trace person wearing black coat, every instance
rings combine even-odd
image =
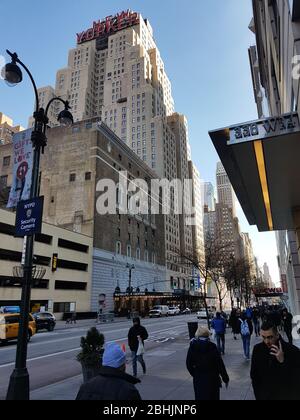
[[[145,362],[142,355],[137,355],[140,340],[144,346],[144,342],[148,337],[148,332],[144,327],[140,325],[140,319],[137,317],[133,319],[133,327],[131,327],[128,333],[128,344],[130,349],[132,353],[132,357],[133,375],[135,378],[137,375],[137,360],[141,364],[144,375],[146,372],[146,367]]]
[[[195,338],[191,341],[186,360],[186,365],[189,372],[193,378],[193,382],[196,401],[220,401],[220,389],[222,385],[222,379],[228,388],[229,378],[224,363],[215,344],[211,343],[209,339],[210,334],[209,330],[203,327],[199,327],[195,335]]]
[[[230,327],[232,328],[232,332],[234,336],[234,339],[237,340],[237,335],[240,334],[240,324],[239,319],[240,315],[240,311],[236,309],[233,309],[230,316],[229,323]]]
[[[289,313],[287,309],[284,309],[282,313],[282,318],[284,330],[287,336],[290,345],[291,344],[292,346],[293,342],[293,338],[292,334],[293,326],[293,315],[290,313]]]
[[[252,358],[251,375],[252,383],[256,399],[260,401],[283,401],[296,400],[300,401],[300,350],[296,347],[285,342],[278,332],[277,327],[266,321],[261,328],[261,335],[264,343],[259,344],[254,347]]]
[[[141,397],[135,385],[141,381],[125,373],[126,367],[126,355],[116,343],[106,346],[103,356],[102,365],[98,375],[80,387],[76,400],[102,400],[106,401],[119,400],[133,400],[140,401]]]

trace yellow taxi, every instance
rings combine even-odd
[[[15,340],[18,338],[20,318],[20,314],[16,313],[6,313],[4,314],[0,313],[0,343],[3,343],[9,340]],[[36,324],[31,314],[29,316],[29,322],[27,336],[29,342],[31,338],[36,332]]]

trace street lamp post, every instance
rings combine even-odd
[[[45,110],[39,107],[39,101],[37,89],[35,82],[28,68],[21,62],[16,53],[12,53],[7,50],[8,55],[11,57],[11,63],[6,64],[2,70],[2,75],[4,79],[9,85],[13,86],[21,82],[23,78],[21,69],[18,64],[26,71],[32,83],[34,89],[36,104],[36,109],[33,115],[34,119],[34,128],[31,135],[31,140],[34,148],[32,177],[30,195],[30,199],[35,198],[39,195],[39,171],[41,150],[43,154],[47,142],[46,133],[47,125],[49,121],[47,115],[51,103],[55,100],[61,101],[66,108],[58,115],[58,121],[64,125],[71,125],[73,122],[72,114],[68,111],[70,108],[68,102],[58,98],[53,98],[48,104]],[[15,369],[11,375],[6,400],[29,400],[29,395],[30,391],[29,384],[29,374],[26,366],[27,356],[28,327],[29,321],[33,261],[34,236],[27,237],[25,254],[24,273],[22,287],[20,321],[16,354]]]
[[[129,312],[128,316],[130,320],[131,312],[131,293],[132,285],[131,287],[132,275],[132,270],[135,269],[135,266],[131,264],[127,263],[126,268],[130,269],[129,270],[129,281],[128,285],[129,303]]]

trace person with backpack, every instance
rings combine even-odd
[[[250,349],[251,337],[253,333],[253,326],[252,322],[247,316],[246,312],[243,312],[243,313],[240,319],[239,318],[240,324],[240,331],[243,343],[244,355],[245,359],[249,361],[250,359]]]

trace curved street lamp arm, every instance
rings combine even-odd
[[[30,78],[31,81],[34,88],[35,95],[36,101],[36,112],[40,111],[39,110],[39,101],[37,89],[35,82],[31,73],[29,70],[21,60],[19,59],[17,54],[16,53],[12,53],[8,50],[6,50],[6,51],[14,61],[20,64],[24,69]]]
[[[69,103],[68,101],[64,101],[62,98],[58,97],[56,97],[52,98],[48,103],[45,111],[45,114],[46,118],[51,104],[55,101],[59,101],[63,103],[66,108],[66,109],[70,109]]]

